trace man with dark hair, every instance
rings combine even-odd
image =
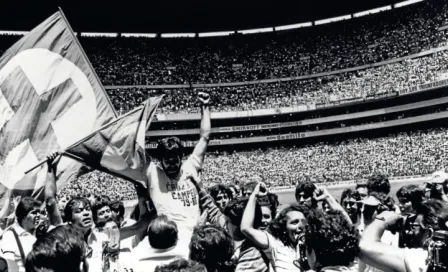
[[[369,192],[369,194],[373,192],[382,193],[383,193],[387,195],[390,193],[390,189],[391,187],[388,178],[383,175],[373,175],[368,179],[367,184],[367,188]]]
[[[221,211],[225,208],[229,201],[233,199],[233,195],[231,190],[230,190],[229,186],[222,184],[217,184],[209,188],[209,191],[210,195],[213,199],[216,205]]]
[[[158,214],[164,214],[177,224],[180,233],[179,237],[189,240],[192,232],[200,217],[200,213],[198,193],[194,185],[191,181],[191,177],[198,176],[201,170],[209,140],[211,129],[211,125],[209,105],[210,99],[209,93],[199,92],[198,97],[201,107],[202,120],[201,118],[200,138],[193,152],[185,162],[182,162],[183,154],[183,148],[179,139],[175,137],[163,138],[159,143],[157,147],[157,155],[161,164],[150,163],[147,171],[148,181],[148,192],[151,199]]]
[[[15,267],[10,267],[10,271],[17,271],[21,272],[25,271],[24,263],[27,255],[31,250],[33,245],[36,240],[34,233],[36,229],[42,221],[42,215],[45,211],[41,209],[42,204],[41,202],[31,197],[23,197],[18,204],[15,212],[17,223],[12,226],[10,230],[6,231],[3,235],[1,249],[4,258]]]
[[[149,224],[147,231],[149,243],[140,243],[134,252],[138,261],[137,268],[137,272],[153,272],[157,266],[169,263],[177,258],[188,258],[189,251],[188,248],[188,243],[181,243],[184,241],[179,241],[179,237],[178,228],[175,222],[171,220],[165,215],[160,215]]]
[[[310,181],[299,181],[297,184],[295,192],[295,197],[297,202],[302,205],[306,205],[310,208],[317,208],[318,203],[314,197],[314,193],[316,189],[316,186]]]
[[[359,194],[362,200],[368,197],[368,193],[367,182],[363,180],[359,180],[357,181],[356,182],[356,190]]]
[[[135,221],[134,220],[130,220],[133,222],[129,223],[128,223],[130,219],[126,220],[125,220],[124,216],[125,214],[125,210],[124,205],[122,201],[116,201],[112,203],[111,202],[110,206],[112,217],[113,220],[121,227],[131,225],[135,223]]]
[[[423,202],[424,198],[424,191],[420,189],[417,185],[404,185],[406,186],[402,186],[397,192],[396,195],[399,202],[399,204],[400,210],[402,215],[408,215],[415,214],[415,212],[419,205]]]
[[[33,246],[32,250],[28,255],[26,259],[26,272],[39,272],[43,271],[52,272],[75,272],[88,271],[87,266],[86,258],[88,254],[88,249],[83,239],[82,234],[70,225],[63,225],[55,228],[42,237],[38,239]]]
[[[207,271],[204,265],[194,261],[183,259],[178,259],[168,264],[156,267],[155,272],[207,272]]]
[[[98,201],[92,207],[92,211],[93,219],[95,224],[108,222],[109,221],[113,219],[112,217],[112,213],[109,202],[102,201]]]

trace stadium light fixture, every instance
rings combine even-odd
[[[122,33],[121,36],[124,37],[139,37],[152,38],[156,38],[157,36],[157,34],[153,33]]]
[[[381,12],[393,9],[391,5],[388,6],[385,6],[377,8],[364,11],[353,14],[353,18],[354,16],[355,18],[364,16]]]
[[[310,27],[312,26],[312,22],[305,22],[303,23],[293,24],[289,25],[277,26],[275,28],[276,31],[288,30],[292,29],[296,29],[306,27]]]
[[[253,34],[258,33],[273,32],[274,30],[274,28],[272,27],[268,27],[266,28],[259,28],[255,29],[241,30],[237,31],[238,33],[243,34]]]
[[[350,15],[344,15],[342,16],[334,17],[320,20],[314,21],[315,25],[320,25],[330,23],[346,20],[350,19],[353,17]]]
[[[194,33],[164,33],[160,35],[162,36],[160,37],[165,38],[193,38],[197,35]]]
[[[223,36],[227,36],[231,35],[235,33],[235,31],[220,31],[218,32],[207,32],[199,33],[198,36],[201,37],[212,37]]]
[[[118,35],[118,33],[104,33],[88,32],[82,32],[81,35],[83,37],[117,37]]]
[[[422,0],[407,0],[409,1],[405,1],[394,4],[394,8],[398,8],[413,4],[424,1]]]

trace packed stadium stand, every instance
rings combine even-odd
[[[349,180],[363,178],[373,173],[383,173],[390,176],[424,175],[444,167],[446,163],[445,151],[447,131],[444,127],[447,117],[448,97],[445,93],[448,84],[447,1],[425,1],[416,4],[350,20],[303,29],[272,33],[209,38],[180,39],[112,38],[80,38],[118,113],[123,114],[138,106],[150,96],[166,94],[147,137],[147,146],[150,153],[158,139],[172,135],[180,137],[187,147],[192,147],[197,139],[199,118],[196,97],[197,90],[205,90],[211,94],[212,106],[212,137],[203,178],[207,184],[222,182],[235,183],[262,179],[271,186],[296,184],[297,180],[330,181]],[[101,192],[114,185],[113,198],[135,199],[133,186],[102,173],[94,172],[83,177],[83,182],[67,186],[63,192],[70,195]]]

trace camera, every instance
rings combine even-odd
[[[448,254],[448,231],[435,231],[430,239],[427,247],[428,253],[428,257],[427,261],[428,267],[428,272],[435,272],[448,271],[448,262],[447,258]]]

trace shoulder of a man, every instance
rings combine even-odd
[[[195,171],[199,171],[202,167],[202,163],[199,157],[193,153],[188,157],[188,159],[183,163],[182,167],[187,168],[191,168],[195,170]]]

